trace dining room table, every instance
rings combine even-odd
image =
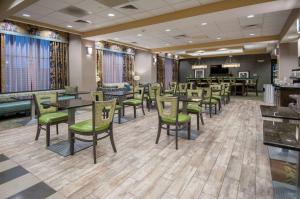
[[[92,106],[93,102],[93,101],[88,100],[76,99],[72,99],[70,100],[58,101],[54,103],[48,102],[43,102],[41,103],[45,108],[50,107],[56,107],[60,111],[66,110],[68,113],[68,119],[67,124],[68,122],[68,127],[74,124],[75,122],[75,117],[76,109],[84,107]],[[52,144],[47,148],[50,150],[62,156],[66,156],[70,155],[70,141],[71,137],[69,129],[68,131],[68,136],[66,140],[62,140],[53,144]],[[92,143],[87,142],[83,142],[79,140],[76,140],[75,143],[74,148],[75,152],[77,152],[92,146]]]

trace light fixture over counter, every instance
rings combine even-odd
[[[192,69],[206,69],[207,67],[207,65],[200,64],[202,65],[192,65]]]
[[[224,64],[222,64],[222,67],[225,68],[236,68],[240,67],[240,63],[239,63],[234,60],[232,55],[230,55],[226,60]]]

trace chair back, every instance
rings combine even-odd
[[[223,83],[222,86],[223,91],[222,95],[225,95],[225,92],[229,92],[230,94],[230,83]]]
[[[42,104],[43,102],[56,103],[58,100],[58,96],[57,92],[53,93],[47,93],[37,94],[33,94],[33,97],[35,105],[37,112],[38,116],[39,115],[46,113],[56,112],[57,111],[57,107],[52,106],[48,107],[44,107]]]
[[[161,91],[161,87],[160,84],[152,84],[149,89],[149,96],[150,98],[154,98],[159,95],[160,95]]]
[[[198,89],[188,89],[187,92],[187,96],[190,97],[202,97],[203,95],[203,89],[196,88]]]
[[[65,93],[68,94],[77,93],[78,91],[78,87],[77,86],[75,87],[69,86],[65,86]]]
[[[102,91],[93,91],[92,93],[91,91],[91,96],[93,101],[104,101],[104,96]]]
[[[170,117],[175,118],[176,116],[176,123],[178,120],[178,110],[179,104],[178,97],[162,96],[157,96],[156,99],[157,107],[159,118],[164,117]],[[166,109],[165,104],[166,103],[170,104],[171,107]]]
[[[116,103],[116,99],[112,99],[114,100],[104,101],[93,101],[93,131],[95,131],[95,127],[99,124],[107,123],[111,124],[112,123],[115,111]],[[108,113],[109,114],[103,114],[104,111]]]
[[[187,88],[187,83],[179,83],[178,86],[179,92],[186,92]]]
[[[177,82],[171,82],[170,87],[170,91],[171,89],[173,93],[175,93],[177,88]]]
[[[210,86],[211,92],[211,94],[217,96],[221,96],[222,90],[222,85],[220,84],[214,84],[216,85],[212,85]]]
[[[134,99],[138,99],[143,100],[144,99],[144,95],[145,87],[135,86],[134,89]]]

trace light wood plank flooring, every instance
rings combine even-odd
[[[245,199],[261,198],[265,199],[273,197],[269,160],[267,149],[262,142],[262,121],[259,109],[261,101],[238,98],[233,98],[231,102],[223,108],[222,112],[209,119],[208,114],[204,114],[205,126],[201,125],[200,136],[195,140],[179,139],[179,150],[175,150],[174,136],[167,136],[163,130],[160,141],[156,146],[155,141],[157,130],[157,112],[153,109],[150,113],[146,111],[146,116],[142,116],[140,110],[137,111],[138,119],[121,125],[115,124],[114,129],[115,141],[118,152],[114,154],[108,139],[100,141],[97,150],[97,164],[93,164],[91,148],[65,158],[45,149],[45,134],[43,133],[38,141],[34,141],[36,126],[29,126],[12,129],[0,132],[0,151],[23,167],[67,198],[129,198],[133,199],[144,198],[161,198],[165,199],[186,198],[197,198],[206,199],[224,198],[228,199],[232,198]],[[67,125],[60,125],[60,135],[56,136],[54,127],[52,134],[53,142],[67,137]],[[77,115],[78,120],[91,118],[91,113],[87,111],[80,111]],[[192,122],[192,128],[196,129],[196,121],[194,116]],[[127,108],[127,113],[132,115],[132,108]]]

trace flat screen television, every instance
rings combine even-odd
[[[221,76],[228,75],[229,73],[229,69],[227,68],[223,68],[222,65],[211,65],[210,68],[210,76]]]

